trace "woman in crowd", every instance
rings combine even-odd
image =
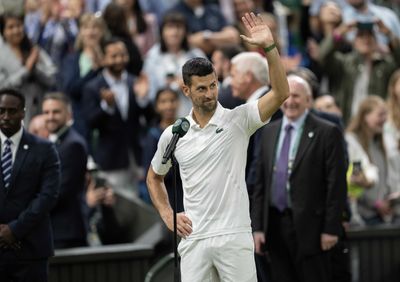
[[[32,44],[25,33],[24,28],[24,20],[22,16],[17,15],[10,13],[6,13],[0,16],[0,32],[3,40],[0,44],[0,88],[10,87],[19,88],[26,96],[26,111],[24,120],[25,124],[29,124],[31,117],[40,112],[42,99],[45,92],[55,85],[55,80],[56,68],[48,55],[39,47]]]
[[[162,88],[156,94],[155,102],[154,104],[157,117],[153,126],[149,130],[143,142],[143,165],[146,172],[147,172],[155,152],[156,152],[159,139],[162,133],[166,128],[174,123],[177,117],[177,113],[179,106],[179,93],[169,88]],[[172,170],[165,178],[167,190],[170,199],[173,199],[174,178],[173,180]],[[178,200],[178,211],[183,211],[183,206],[182,202],[183,200],[182,187],[180,180],[177,182]],[[145,202],[151,203],[149,195],[145,183],[142,183],[140,190],[140,196]]]
[[[140,50],[142,55],[145,55],[150,48],[156,43],[158,34],[158,30],[157,21],[155,15],[148,13],[143,12],[140,5],[139,0],[115,0],[115,2],[124,8],[126,14],[128,25],[129,30],[132,38]]]
[[[181,68],[186,61],[195,57],[205,57],[204,53],[199,49],[191,49],[188,44],[188,34],[186,21],[183,15],[176,13],[169,13],[164,18],[160,30],[160,42],[152,47],[147,54],[145,61],[144,72],[148,75],[150,86],[149,95],[150,99],[154,100],[156,92],[161,88],[168,87],[178,91],[180,89],[181,79]],[[181,106],[178,115],[186,115],[190,108],[190,101],[180,94]]]
[[[348,144],[349,160],[353,167],[353,173],[349,184],[364,188],[358,200],[358,212],[367,225],[373,225],[382,223],[390,220],[392,213],[388,197],[390,191],[387,184],[388,172],[387,156],[383,139],[383,127],[386,121],[387,114],[386,105],[383,99],[377,96],[372,95],[362,101],[347,130],[346,137]]]
[[[104,38],[106,31],[105,23],[102,18],[93,14],[84,14],[80,19],[79,25],[80,29],[75,46],[75,51],[66,57],[63,63],[63,67],[61,72],[63,84],[63,91],[71,98],[74,118],[74,126],[79,133],[86,138],[88,133],[81,111],[81,104],[82,90],[85,84],[97,75],[101,68],[103,57],[101,50],[101,43]]]
[[[395,206],[394,211],[394,223],[400,223],[400,158],[400,69],[396,70],[390,78],[388,89],[388,98],[387,102],[388,106],[388,119],[384,127],[384,139],[387,150],[389,165],[389,173],[388,180],[391,190],[390,199]]]
[[[397,155],[400,153],[400,69],[398,69],[391,77],[388,88],[388,120],[385,125],[384,130],[384,137],[385,143],[387,147],[388,156]]]

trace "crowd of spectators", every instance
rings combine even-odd
[[[265,94],[271,86],[265,79],[268,68],[261,63],[257,66],[264,51],[256,49],[241,42],[239,35],[246,33],[239,18],[247,11],[261,13],[270,27],[287,72],[295,72],[309,82],[312,89],[315,110],[335,115],[346,134],[349,169],[348,177],[351,224],[366,225],[400,222],[400,60],[400,25],[398,9],[381,6],[381,1],[352,0],[332,1],[301,1],[297,5],[288,1],[220,0],[143,1],[135,0],[27,0],[23,1],[2,1],[0,8],[0,88],[12,87],[21,89],[26,99],[25,127],[44,138],[49,138],[48,124],[40,114],[45,93],[57,91],[64,93],[71,102],[71,119],[65,123],[83,137],[87,147],[89,164],[95,164],[97,181],[104,178],[103,189],[95,189],[94,180],[87,180],[86,196],[82,191],[77,192],[88,207],[93,208],[100,204],[111,208],[115,202],[113,192],[128,192],[151,205],[144,181],[146,172],[161,132],[179,116],[188,115],[191,103],[181,92],[181,67],[189,59],[196,57],[208,57],[214,63],[220,84],[220,102],[229,109]],[[81,215],[93,219],[94,212],[90,211]],[[255,52],[244,56],[236,55],[244,51]],[[257,96],[251,97],[256,89],[261,89]],[[64,193],[76,193],[72,189]]]

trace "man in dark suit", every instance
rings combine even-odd
[[[140,122],[142,116],[148,118],[151,114],[151,108],[145,96],[146,90],[138,86],[143,85],[139,79],[134,79],[125,69],[129,59],[128,52],[123,42],[115,37],[103,43],[104,61],[104,70],[84,87],[83,94],[83,107],[86,121],[92,133],[97,131],[97,138],[91,153],[102,174],[113,188],[129,188],[135,191],[137,180],[137,167],[140,163],[141,151],[139,140],[142,128]]]
[[[232,79],[231,84],[232,92],[232,96],[240,99],[248,103],[254,101],[267,94],[271,89],[270,85],[268,65],[263,56],[255,52],[242,52],[231,59],[231,73]],[[255,172],[251,165],[254,158],[258,154],[257,149],[260,137],[260,129],[250,138],[247,154],[246,177],[246,182],[249,194],[251,196],[254,184]],[[274,120],[281,116],[280,111],[277,111],[270,119]]]
[[[50,141],[54,143],[59,154],[61,165],[61,182],[60,191],[57,203],[50,213],[54,237],[54,244],[56,249],[76,247],[87,245],[86,237],[87,231],[84,210],[85,175],[86,173],[87,153],[86,144],[83,138],[76,130],[71,127],[71,121],[72,113],[70,101],[63,93],[50,93],[45,96],[42,105],[42,111],[45,121],[45,125],[50,134],[49,137]]]
[[[56,202],[60,183],[60,166],[57,152],[52,144],[25,131],[22,126],[24,115],[25,100],[23,95],[18,91],[11,89],[2,89],[0,93],[0,123],[1,155],[0,204],[0,280],[6,282],[16,282],[23,281],[42,282],[47,280],[48,257],[53,256],[53,241],[49,213]]]
[[[343,232],[342,224],[342,213],[345,206],[346,196],[346,168],[344,148],[342,142],[343,137],[338,127],[317,117],[308,111],[311,101],[311,90],[306,81],[300,77],[292,75],[288,77],[290,93],[289,97],[282,106],[284,117],[264,127],[262,134],[261,151],[257,167],[256,182],[253,196],[252,219],[256,252],[262,254],[264,243],[270,258],[273,281],[284,282],[288,281],[315,282],[331,281],[332,277],[330,256],[332,249],[336,247]]]

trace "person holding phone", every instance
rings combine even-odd
[[[346,140],[348,144],[348,148],[350,161],[353,165],[353,172],[350,178],[350,186],[353,185],[363,188],[360,196],[357,200],[357,209],[364,222],[368,225],[374,225],[382,223],[390,219],[392,212],[389,201],[387,197],[390,191],[387,183],[388,171],[388,165],[382,133],[383,133],[383,127],[387,117],[387,111],[385,103],[383,99],[377,96],[370,96],[362,101],[358,110],[347,129]]]
[[[319,63],[323,70],[327,75],[329,82],[329,91],[336,99],[343,113],[344,122],[347,123],[356,113],[361,101],[372,93],[386,98],[387,88],[391,74],[397,69],[400,63],[400,41],[398,35],[392,32],[382,20],[375,21],[366,21],[343,23],[339,27],[335,28],[332,34],[327,34],[320,44],[318,55],[316,59]],[[340,50],[340,48],[346,40],[346,35],[355,31],[355,39],[351,42],[353,51],[343,54]],[[378,42],[376,32],[377,30],[387,35],[389,39],[388,44],[383,45]]]

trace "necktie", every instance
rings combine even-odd
[[[12,153],[10,145],[11,147],[12,142],[10,139],[6,139],[4,143],[4,148],[1,159],[4,185],[5,188],[8,189],[10,184],[11,175],[12,169]]]
[[[273,197],[273,203],[275,207],[282,211],[287,207],[287,201],[286,188],[288,177],[288,170],[289,152],[291,140],[291,130],[294,128],[289,124],[285,126],[285,134],[280,153],[275,168],[274,176]]]

